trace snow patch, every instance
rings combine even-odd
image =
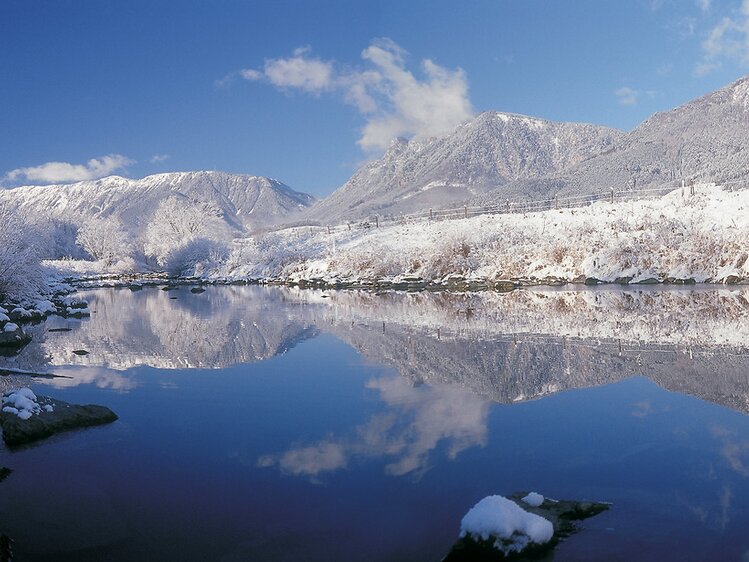
[[[38,404],[36,396],[31,389],[25,387],[4,395],[2,399],[3,412],[14,414],[23,420],[27,420],[33,415],[37,415],[41,413],[42,407]],[[45,411],[51,411],[45,406]]]
[[[47,300],[40,300],[35,303],[35,309],[43,314],[48,314],[56,312],[56,307],[51,301]]]
[[[514,502],[502,496],[494,495],[485,497],[466,513],[461,522],[460,537],[470,536],[475,539],[489,540],[492,536],[495,540],[494,547],[506,554],[522,552],[530,543],[545,544],[552,538],[554,532],[552,523],[544,518],[524,510]]]
[[[523,502],[532,507],[538,507],[543,504],[544,500],[544,496],[535,492],[530,492],[529,494],[522,498]]]

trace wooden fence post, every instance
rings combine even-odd
[[[468,218],[468,211],[467,206],[464,206],[464,218]]]
[[[611,188],[610,203],[613,204],[614,202],[614,189],[613,187]]]
[[[433,211],[430,207],[429,212],[429,219],[432,220],[433,220]]]
[[[376,228],[379,228],[379,218],[377,215],[375,218],[376,224]]]

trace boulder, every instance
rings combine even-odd
[[[548,499],[534,492],[528,493],[515,493],[508,498],[500,496],[489,496],[477,503],[462,520],[460,537],[442,562],[491,562],[505,560],[532,560],[549,559],[550,552],[560,541],[581,530],[577,522],[594,516],[611,508],[609,503]]]
[[[0,411],[0,426],[3,432],[3,441],[10,447],[15,447],[46,438],[61,432],[110,423],[117,420],[118,416],[107,407],[96,405],[73,405],[50,397],[36,396],[27,388],[3,395],[3,407]]]
[[[6,322],[0,326],[0,352],[4,349],[14,351],[22,347],[31,341],[32,337],[16,324],[11,322]]]

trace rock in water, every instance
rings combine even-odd
[[[14,542],[11,538],[4,534],[0,534],[0,562],[13,562],[13,546]]]
[[[201,287],[194,287],[190,289],[191,293],[196,294],[200,294],[206,291]]]
[[[488,496],[475,505],[462,520],[460,537],[442,562],[491,562],[503,560],[535,560],[546,559],[559,541],[580,530],[575,521],[586,519],[609,509],[611,504],[568,500],[551,500],[532,492],[530,494],[518,493],[506,498],[499,496]]]
[[[29,343],[32,337],[16,324],[11,322],[7,322],[0,326],[0,349],[5,348],[11,350],[17,350]]]
[[[11,474],[12,470],[8,468],[4,467],[0,467],[0,482],[1,482]]]
[[[27,388],[3,396],[3,407],[0,411],[0,426],[3,432],[3,439],[9,447],[14,447],[49,437],[61,432],[110,423],[118,419],[117,415],[108,408],[97,405],[75,405],[51,398],[41,396],[37,397]]]

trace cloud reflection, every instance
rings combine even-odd
[[[385,473],[395,476],[412,475],[419,477],[429,469],[432,453],[443,443],[446,448],[448,458],[454,459],[463,451],[474,446],[485,446],[487,438],[487,419],[490,403],[467,390],[453,385],[413,386],[401,377],[374,378],[366,384],[367,388],[376,391],[389,410],[372,415],[366,423],[355,428],[349,436],[325,439],[313,444],[295,447],[276,455],[262,455],[257,464],[264,467],[278,466],[283,472],[296,475],[316,476],[344,468],[355,458],[381,458],[386,460]]]

